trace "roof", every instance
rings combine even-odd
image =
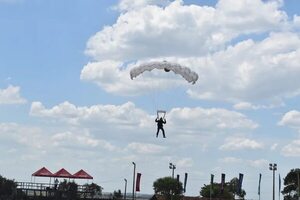
[[[73,178],[73,175],[68,172],[68,171],[63,168],[61,169],[55,173],[54,172],[54,177],[63,178]]]
[[[47,168],[43,167],[42,168],[33,173],[32,176],[48,177],[53,177],[54,175],[54,174],[50,172]]]
[[[74,174],[73,173],[73,178],[82,179],[93,179],[93,177],[86,172],[82,169],[80,170]]]

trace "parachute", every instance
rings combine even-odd
[[[198,79],[198,75],[196,72],[192,71],[188,68],[176,63],[171,63],[166,61],[160,62],[156,61],[154,62],[150,62],[142,64],[139,66],[132,69],[131,68],[130,75],[131,79],[132,79],[138,76],[144,72],[147,71],[151,71],[154,69],[158,69],[163,70],[166,72],[172,71],[176,74],[180,74],[184,79],[190,83],[195,84]]]

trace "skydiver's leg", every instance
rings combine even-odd
[[[163,128],[161,128],[163,134],[163,138],[167,138],[165,136],[165,132]]]
[[[157,137],[158,137],[159,132],[159,128],[157,128],[156,138]]]

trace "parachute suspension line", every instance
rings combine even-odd
[[[163,117],[161,118],[165,119],[166,113],[166,111],[164,110],[157,110],[157,118]],[[161,113],[162,115],[163,116],[160,115]]]

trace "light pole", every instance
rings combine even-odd
[[[272,164],[272,163],[269,164],[269,168],[272,172],[273,170],[273,200],[275,200],[275,172],[277,169],[277,164],[275,163]]]
[[[134,200],[135,196],[135,174],[136,166],[135,162],[132,162],[133,166],[134,164],[133,177],[133,183],[132,196],[132,200]]]
[[[128,179],[124,178],[125,184],[124,196],[124,200],[126,200],[126,196],[127,184],[127,180]]]
[[[172,177],[174,180],[174,171],[176,168],[176,167],[173,163],[169,163],[169,168],[172,169]]]

